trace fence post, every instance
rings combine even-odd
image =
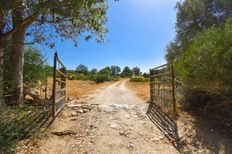
[[[57,56],[58,58],[57,53],[56,51],[54,57],[53,73],[53,83],[52,96],[53,100],[52,98],[53,102],[53,105],[52,103],[53,107],[53,118],[55,118],[56,114],[55,116],[56,112],[56,76],[57,62]]]
[[[45,87],[45,98],[47,101],[47,91],[48,85],[47,87],[48,83],[48,76],[46,72],[46,76]]]
[[[153,103],[154,102],[154,98],[155,90],[154,83],[155,81],[153,76],[154,74],[154,72],[151,68],[150,70],[150,103]]]
[[[176,104],[175,91],[175,78],[174,71],[173,62],[171,62],[171,71],[172,85],[172,92],[173,106],[173,111],[175,115],[176,113]]]

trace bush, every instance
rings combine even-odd
[[[68,79],[71,80],[84,80],[84,81],[89,79],[89,76],[83,74],[75,73],[68,73]]]
[[[184,52],[178,60],[175,65],[175,69],[178,76],[185,85],[192,88],[215,93],[219,92],[228,91],[232,89],[232,67],[231,63],[232,57],[232,46],[231,48],[232,40],[232,20],[229,20],[228,23],[223,26],[216,28],[211,28],[204,31],[198,34],[194,39],[188,48],[186,52]]]
[[[45,57],[44,56],[38,49],[34,48],[27,48],[24,53],[24,73],[23,71],[24,78],[24,82],[25,84],[30,86],[31,87],[35,87],[39,81],[43,83],[45,83],[47,79],[47,76],[51,74],[52,68],[47,65],[47,62]]]
[[[148,82],[150,80],[147,78],[142,77],[144,76],[136,76],[130,79],[131,82]]]
[[[97,83],[101,83],[107,81],[111,81],[112,79],[109,75],[105,74],[98,74],[94,77],[94,81]]]

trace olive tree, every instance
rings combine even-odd
[[[25,42],[25,37],[29,36],[30,43],[39,43],[43,42],[53,48],[54,43],[48,41],[49,38],[61,37],[63,39],[70,39],[77,45],[77,41],[79,36],[84,33],[87,40],[94,36],[98,42],[102,40],[107,29],[104,26],[107,21],[106,13],[108,5],[106,0],[58,0],[60,1],[54,0],[2,0],[0,4],[0,56],[4,54],[4,46],[9,38],[11,40],[10,49],[10,73],[9,80],[11,84],[10,91],[13,94],[10,100],[10,104],[19,104],[22,102],[23,94],[23,63],[24,55],[23,51]],[[2,65],[2,58],[0,57],[0,62]]]

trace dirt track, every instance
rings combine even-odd
[[[125,81],[121,81],[104,88],[99,89],[96,93],[91,95],[87,98],[81,100],[69,102],[68,107],[66,107],[55,121],[47,135],[42,138],[37,144],[37,147],[29,151],[33,153],[54,154],[52,153],[61,154],[74,154],[78,153],[103,154],[160,154],[167,154],[178,153],[178,152],[159,130],[150,120],[146,115],[148,104],[139,98],[131,91],[125,87]]]

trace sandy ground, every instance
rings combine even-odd
[[[57,154],[76,154],[80,153],[100,154],[168,154],[174,154],[178,152],[159,129],[153,124],[146,114],[149,105],[143,100],[136,96],[134,92],[125,87],[125,81],[120,81],[118,82],[106,87],[102,87],[93,94],[89,95],[89,97],[79,100],[75,100],[68,103],[67,106],[60,114],[54,122],[47,134],[37,141],[33,148],[29,148],[20,153]]]
[[[92,93],[98,89],[111,85],[111,84],[115,82],[113,82],[95,83],[94,81],[90,81],[72,80],[67,80],[67,96],[74,99],[79,99],[83,97]],[[48,80],[48,97],[51,97],[52,93],[52,80],[50,77]]]
[[[149,101],[150,97],[150,82],[132,82],[128,81],[127,83],[126,81],[126,86],[129,90],[130,89],[136,93],[136,95],[144,100]]]

